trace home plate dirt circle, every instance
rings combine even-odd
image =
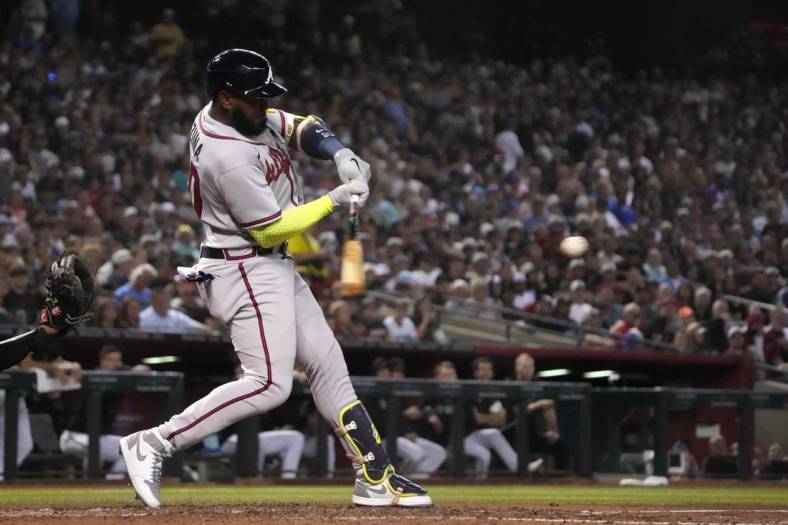
[[[359,508],[348,504],[304,503],[284,503],[280,504],[260,503],[261,504],[220,505],[175,504],[156,511],[151,511],[132,505],[107,507],[9,508],[0,510],[0,522],[7,524],[70,523],[82,525],[115,523],[132,524],[192,525],[205,523],[218,524],[339,522],[343,523],[392,522],[422,523],[440,521],[442,525],[458,523],[489,522],[511,522],[527,524],[549,524],[660,525],[716,525],[751,524],[788,525],[788,510],[756,508],[697,509],[615,507],[579,505],[477,504],[441,504],[425,509],[381,508]]]

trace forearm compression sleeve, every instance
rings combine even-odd
[[[305,231],[334,210],[334,205],[329,195],[325,195],[304,205],[284,211],[280,219],[272,224],[247,230],[257,243],[266,248],[272,247]]]

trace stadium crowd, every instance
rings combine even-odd
[[[350,16],[337,31],[305,31],[310,44],[269,37],[258,45],[291,91],[274,105],[293,112],[318,114],[373,167],[373,192],[364,214],[363,239],[369,288],[412,297],[389,308],[375,300],[342,300],[335,286],[344,221],[336,216],[290,245],[339,337],[447,341],[432,312],[432,304],[459,309],[474,305],[495,305],[607,331],[612,335],[593,343],[631,348],[644,339],[673,343],[680,351],[751,352],[756,359],[777,365],[788,359],[784,306],[788,305],[788,168],[784,114],[788,89],[751,73],[678,74],[654,68],[625,76],[599,51],[584,59],[545,59],[518,66],[473,56],[460,61],[437,59],[424,44],[405,41],[406,52],[386,55],[357,31]],[[192,118],[206,102],[201,69],[216,45],[181,28],[176,12],[167,10],[156,25],[107,26],[102,39],[79,38],[55,12],[43,29],[18,14],[20,22],[0,47],[0,323],[32,323],[41,302],[40,288],[48,262],[66,248],[76,249],[97,274],[96,327],[217,333],[223,329],[209,315],[192,285],[177,281],[176,266],[196,263],[202,234],[187,191],[186,144]],[[333,165],[294,154],[308,201],[337,184]],[[586,236],[592,247],[584,257],[569,260],[558,252],[558,243],[569,233]],[[776,307],[762,309],[724,300],[729,294]],[[513,315],[490,310],[491,317]]]
[[[788,361],[788,329],[783,310],[788,304],[788,166],[784,112],[788,91],[783,83],[763,80],[763,59],[770,51],[746,37],[705,57],[702,70],[680,74],[654,68],[625,75],[598,48],[585,58],[536,60],[517,66],[475,55],[458,60],[436,55],[408,31],[400,17],[383,17],[375,27],[385,36],[401,30],[397,53],[389,53],[348,15],[333,31],[307,25],[290,32],[282,12],[272,13],[254,47],[269,57],[290,92],[274,105],[290,112],[318,114],[373,167],[373,192],[362,219],[368,288],[396,294],[396,300],[341,298],[336,283],[345,220],[340,215],[321,222],[316,230],[290,241],[290,248],[339,338],[450,343],[435,314],[436,306],[488,319],[519,320],[552,331],[588,330],[586,345],[634,348],[646,340],[670,344],[679,351],[745,354],[774,365]],[[99,291],[93,327],[149,331],[221,333],[192,284],[180,279],[175,267],[195,264],[203,234],[187,193],[186,144],[192,118],[206,102],[201,69],[217,50],[221,12],[209,33],[195,36],[171,9],[151,26],[105,16],[89,36],[75,34],[76,15],[28,0],[11,17],[0,45],[0,324],[33,324],[42,300],[41,286],[49,261],[67,248],[78,250],[95,272]],[[533,399],[524,415],[514,406],[482,398],[469,406],[463,447],[474,473],[482,479],[491,468],[517,469],[513,423],[527,416],[531,450],[539,455],[528,470],[569,470],[572,460],[553,400]],[[447,466],[453,406],[444,399],[411,399],[401,408],[397,448],[404,471],[422,479]],[[314,405],[296,400],[261,419],[258,471],[268,470],[273,455],[283,478],[295,477],[302,458],[317,458]],[[41,398],[52,406],[34,408],[52,413],[61,451],[84,464],[87,452],[82,392]],[[714,435],[704,462],[687,461],[686,477],[734,474],[736,450]],[[293,153],[309,201],[338,184],[333,165]],[[100,453],[110,478],[123,477],[113,422],[118,414],[119,398],[104,406]],[[753,450],[755,474],[784,476],[788,459],[777,442]],[[403,359],[377,357],[370,373],[379,378],[406,378]],[[559,254],[558,243],[568,234],[586,236],[592,249],[572,260]],[[217,434],[205,442],[201,453],[234,455],[238,436]],[[106,346],[99,355],[99,371],[127,370],[120,347]],[[532,358],[522,353],[513,364],[511,380],[530,382],[536,369]],[[469,379],[503,379],[489,358],[475,359]],[[432,376],[445,382],[459,379],[454,363],[442,360]],[[377,421],[387,420],[385,399],[366,400]],[[29,427],[20,443],[19,462],[33,448]],[[334,473],[336,445],[329,436],[327,474]],[[763,304],[726,300],[734,296]]]

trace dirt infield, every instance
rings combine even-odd
[[[33,509],[29,508],[0,509],[0,522],[7,524],[67,523],[84,525],[117,523],[128,524],[161,524],[166,525],[277,523],[338,523],[369,522],[386,523],[394,521],[413,523],[440,522],[444,524],[483,522],[515,522],[527,524],[599,525],[690,525],[755,524],[788,525],[788,510],[756,508],[697,509],[647,508],[559,505],[464,504],[460,503],[440,504],[428,509],[357,508],[349,504],[280,504],[260,503],[262,504],[219,505],[176,504],[157,511],[149,511],[138,505],[89,508],[70,507]]]

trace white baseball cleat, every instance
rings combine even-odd
[[[161,506],[160,493],[160,483],[163,459],[172,455],[175,450],[175,446],[163,438],[157,428],[138,432],[125,437],[120,440],[120,449],[126,464],[131,483],[139,499],[149,508],[156,509]]]
[[[432,506],[432,501],[426,490],[404,477],[392,471],[383,482],[376,484],[371,483],[361,474],[356,477],[354,491],[352,499],[353,503],[360,506],[390,506],[413,507],[425,507]]]

